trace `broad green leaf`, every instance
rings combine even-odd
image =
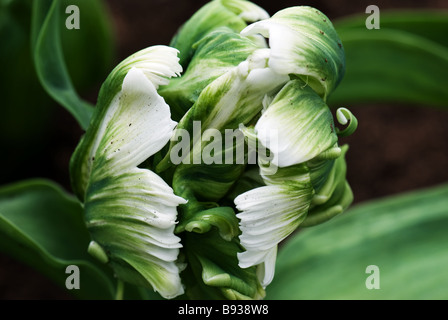
[[[301,231],[282,248],[278,256],[276,277],[267,289],[267,299],[448,299],[448,273],[446,269],[448,262],[447,246],[448,236],[448,184],[430,189],[418,191],[374,201],[356,206],[341,216],[321,225]],[[371,265],[379,267],[380,289],[367,289],[366,282],[371,274],[366,272],[366,268]]]
[[[372,102],[404,102],[445,107],[448,100],[447,82],[445,73],[448,68],[448,50],[446,38],[446,31],[448,27],[448,11],[418,13],[397,12],[381,14],[380,29],[368,30],[365,25],[365,16],[352,18],[335,22],[335,26],[345,48],[346,58],[346,73],[344,79],[329,100],[331,105]]]
[[[114,29],[112,23],[112,18],[108,15],[107,0],[76,0],[76,2],[69,0],[60,0],[62,16],[60,23],[61,39],[65,62],[69,74],[75,88],[81,96],[86,92],[90,92],[101,84],[114,66],[116,54]],[[75,5],[79,7],[80,15],[80,29],[67,29],[65,25],[66,19],[70,19],[70,13],[66,13],[66,8],[70,5]]]
[[[55,127],[54,122],[59,118],[58,105],[46,92],[39,81],[33,62],[30,39],[32,10],[33,3],[40,2],[32,0],[11,0],[9,1],[0,1],[0,64],[2,68],[0,75],[0,94],[2,98],[1,107],[2,114],[0,118],[0,143],[4,154],[14,154],[15,156],[3,157],[3,166],[10,169],[2,173],[1,181],[15,181],[27,178],[35,174],[35,169],[28,165],[28,155],[43,152],[48,152],[55,146],[49,146],[47,142],[53,138]],[[108,17],[101,0],[77,0],[76,2],[69,0],[62,0],[60,7],[62,18],[58,27],[61,33],[61,39],[65,62],[74,86],[81,95],[91,92],[105,77],[110,70],[114,51]],[[71,4],[75,4],[80,8],[81,29],[68,30],[65,26],[65,19],[70,15],[65,13],[65,8]]]
[[[36,72],[41,83],[49,95],[70,112],[76,119],[83,129],[87,128],[89,123],[93,108],[90,104],[82,100],[76,91],[69,73],[64,56],[61,35],[66,33],[65,19],[61,17],[65,9],[62,5],[67,3],[59,0],[44,0],[33,2],[32,20],[31,29],[31,44]],[[88,21],[88,25],[79,27],[89,28],[89,25],[95,25],[89,29],[96,29],[102,30],[104,35],[98,43],[101,45],[107,44],[107,40],[109,36],[105,27],[105,19],[100,2],[96,1],[83,1],[77,4],[81,16],[90,18],[81,21]],[[75,66],[69,69],[77,71],[86,68],[92,68],[92,65],[86,65],[81,68]],[[69,55],[73,56],[73,52],[80,49],[68,46]],[[106,61],[110,61],[110,52],[107,52],[103,58]],[[76,73],[78,80],[83,74]],[[88,12],[95,12],[97,15],[89,15]],[[77,32],[77,30],[69,30],[72,32]]]
[[[0,250],[25,263],[46,275],[61,287],[65,289],[65,281],[70,274],[65,273],[67,265],[78,265],[80,272],[80,289],[70,291],[75,297],[83,299],[112,299],[114,294],[114,284],[112,276],[101,267],[95,264],[87,252],[87,248],[90,238],[83,222],[81,205],[75,199],[64,192],[58,185],[46,180],[29,180],[0,188]]]

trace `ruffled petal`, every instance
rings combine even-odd
[[[171,120],[170,108],[157,92],[158,85],[167,82],[166,78],[178,74],[181,69],[175,56],[176,50],[165,47],[156,47],[148,49],[125,60],[111,74],[103,87],[93,121],[72,160],[72,176],[84,203],[86,224],[92,239],[89,252],[104,262],[108,262],[119,279],[141,286],[151,287],[166,298],[174,298],[184,292],[179,273],[182,267],[178,262],[180,239],[174,233],[177,216],[177,205],[187,203],[184,199],[175,195],[171,187],[160,177],[151,171],[136,167],[162,149],[170,139],[177,123]],[[115,88],[119,83],[119,89],[115,94]],[[81,169],[83,176],[76,175]],[[106,94],[113,94],[112,98]]]
[[[278,244],[295,230],[305,218],[311,202],[313,194],[313,190],[310,184],[301,184],[301,188],[296,185],[293,187],[282,185],[275,185],[256,188],[242,194],[235,198],[235,204],[240,213],[236,215],[240,220],[240,228],[242,233],[240,237],[241,244],[246,250],[245,252],[238,254],[239,262],[240,267],[245,268],[256,265],[263,264],[259,278],[265,288],[273,278],[275,262],[275,253]]]
[[[294,74],[300,76],[320,95],[325,99],[331,93],[341,80],[345,71],[345,54],[340,40],[330,20],[321,12],[313,8],[305,6],[298,6],[285,9],[278,12],[271,18],[254,23],[245,28],[240,34],[247,36],[260,34],[269,39],[269,44],[271,51],[269,66],[276,72],[282,74]]]

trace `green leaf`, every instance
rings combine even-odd
[[[408,32],[422,37],[448,47],[448,39],[446,35],[444,27],[448,24],[448,10],[420,9],[416,10],[396,9],[390,9],[386,11],[381,11],[380,22],[380,29],[394,29]],[[362,15],[347,16],[335,21],[335,25],[338,31],[342,32],[349,29],[365,29],[366,14],[360,14]]]
[[[404,102],[437,106],[445,106],[448,99],[448,92],[446,88],[446,71],[448,67],[448,50],[445,32],[448,28],[448,12],[394,12],[381,14],[380,29],[368,30],[365,25],[365,15],[334,22],[335,26],[345,48],[346,58],[346,73],[344,79],[329,100],[331,105],[380,102]]]
[[[0,250],[29,265],[50,278],[58,285],[65,289],[65,281],[70,274],[65,273],[66,267],[70,265],[78,265],[80,272],[80,289],[74,289],[70,291],[75,297],[85,299],[108,299],[113,298],[114,288],[111,275],[93,262],[92,258],[87,254],[87,247],[90,239],[82,218],[82,207],[73,197],[66,194],[58,185],[46,180],[28,180],[0,188]]]
[[[76,119],[82,128],[86,129],[89,123],[93,108],[90,104],[80,98],[73,84],[66,65],[61,39],[61,33],[66,27],[64,22],[61,18],[62,11],[66,8],[61,7],[62,2],[58,0],[43,0],[33,2],[31,42],[35,67],[39,80],[49,95],[70,112]],[[97,1],[84,1],[77,4],[80,8],[80,15],[84,16],[84,14],[92,10],[99,14],[91,16],[92,21],[98,21],[99,30],[106,30],[102,26],[104,19],[101,13],[101,7]],[[110,60],[109,54],[103,59]],[[75,33],[78,30],[70,30]],[[71,48],[75,51],[79,48]]]
[[[267,299],[444,299],[448,298],[447,288],[448,284],[446,244],[448,240],[448,184],[434,188],[408,193],[359,205],[338,218],[326,223],[300,232],[283,247],[278,256],[276,277],[267,290]],[[366,281],[370,274],[365,271],[370,264],[378,266],[380,273],[380,289],[366,289]]]
[[[2,173],[2,181],[14,181],[33,176],[35,171],[29,164],[28,159],[29,155],[44,152],[45,148],[55,148],[47,143],[54,134],[58,105],[46,92],[39,81],[32,58],[30,37],[31,29],[32,5],[41,1],[25,0],[15,0],[11,1],[0,1],[0,37],[2,45],[0,51],[0,64],[2,68],[0,75],[0,94],[2,98],[1,107],[2,115],[0,119],[0,143],[4,154],[14,154],[14,157],[3,157],[3,166],[10,169]],[[70,15],[65,13],[65,8],[70,4],[75,4],[72,0],[63,0],[60,7],[62,17],[59,27],[65,62],[74,86],[81,95],[89,93],[102,81],[110,70],[112,61],[114,57],[114,49],[107,12],[104,8],[102,0],[77,0],[76,5],[80,8],[81,29],[68,30],[65,26],[65,18]]]

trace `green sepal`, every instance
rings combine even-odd
[[[199,234],[187,232],[183,236],[184,249],[183,250],[188,262],[188,266],[181,274],[182,279],[186,286],[186,296],[190,299],[220,299],[218,300],[229,299],[245,300],[248,299],[259,299],[263,298],[265,294],[258,281],[255,267],[243,269],[238,266],[237,253],[243,251],[236,238],[231,241],[225,241],[214,227],[210,231],[203,234]]]
[[[320,189],[314,196],[311,207],[306,218],[301,225],[303,227],[307,227],[322,223],[345,211],[353,201],[353,193],[346,179],[346,172],[347,168],[345,159],[345,155],[348,150],[348,145],[341,146],[342,153],[340,157],[336,159],[323,185]]]
[[[244,170],[244,165],[188,165],[181,164],[176,169],[173,179],[173,189],[175,193],[188,201],[187,203],[179,206],[179,222],[176,228],[176,233],[180,233],[185,230],[190,232],[203,233],[209,231],[212,226],[217,228],[221,236],[228,241],[237,236],[239,233],[238,221],[232,208],[231,207],[219,206],[218,202],[228,191]]]
[[[226,241],[230,241],[239,234],[238,221],[232,208],[230,207],[217,207],[209,209],[196,212],[194,215],[183,219],[176,228],[176,233],[180,233],[185,231],[199,233],[201,234],[209,231],[212,227],[216,227],[219,231],[220,236]]]

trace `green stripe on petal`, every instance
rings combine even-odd
[[[291,81],[279,92],[258,121],[255,128],[259,141],[274,154],[272,162],[279,167],[284,167],[304,162],[313,158],[330,148],[337,142],[337,137],[334,126],[333,118],[330,110],[323,100],[308,86],[302,80],[297,79]],[[276,132],[277,139],[271,142],[272,132]]]
[[[332,92],[342,79],[345,71],[345,54],[340,40],[330,20],[321,12],[312,7],[298,6],[281,10],[269,19],[253,23],[240,33],[245,36],[260,34],[269,39],[269,45],[271,49],[271,54],[268,65],[275,71],[281,74],[294,74],[300,76],[320,95],[326,100],[327,96]]]

